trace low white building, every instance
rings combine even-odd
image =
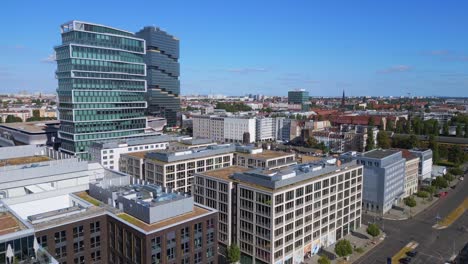
[[[271,141],[276,139],[276,122],[275,118],[266,117],[262,117],[260,118],[256,118],[256,141]]]
[[[414,154],[420,158],[418,168],[418,173],[419,181],[422,181],[426,179],[430,179],[431,177],[432,170],[433,164],[433,154],[431,149],[413,149],[408,151]]]

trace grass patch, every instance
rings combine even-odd
[[[455,167],[456,165],[455,163],[444,160],[440,160],[442,161],[437,162],[437,165],[451,167]]]
[[[127,214],[123,213],[122,214],[118,214],[117,216],[122,219],[132,224],[137,226],[141,225],[141,221]]]
[[[86,201],[96,206],[100,206],[101,204],[101,202],[95,199],[90,196],[85,192],[80,192],[82,193],[78,193],[77,196]]]
[[[359,247],[354,250],[354,251],[360,254],[362,254],[364,251],[364,249],[360,247]]]

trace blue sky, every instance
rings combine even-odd
[[[137,31],[146,25],[155,25],[178,37],[181,42],[181,84],[182,94],[249,94],[286,95],[289,89],[304,88],[312,95],[340,95],[343,89],[350,95],[420,95],[468,96],[468,15],[468,1],[407,0],[403,1],[344,1],[276,0],[196,1],[161,0],[141,1],[136,0],[92,1],[45,1],[27,0],[22,1],[2,1],[0,12],[0,93],[27,90],[31,92],[54,92],[57,85],[54,75],[55,65],[47,59],[53,52],[53,46],[60,43],[59,24],[74,19],[104,24],[131,31]]]

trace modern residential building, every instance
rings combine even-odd
[[[252,146],[237,146],[234,155],[234,159],[233,164],[239,166],[251,168],[276,169],[278,169],[292,165],[297,164],[294,153],[290,153],[278,151],[265,150],[261,148],[256,148]]]
[[[92,23],[77,21],[71,21],[61,26],[62,44],[55,48],[57,64],[56,76],[58,80],[59,117],[61,124],[58,136],[61,141],[61,150],[68,153],[89,159],[88,148],[92,142],[105,139],[130,137],[144,132],[146,127],[146,118],[144,114],[147,104],[145,99],[146,87],[146,67],[144,60],[146,49],[145,40],[136,37],[130,32]]]
[[[256,120],[254,117],[235,116],[231,117],[224,118],[224,141],[227,142],[252,143],[256,141]],[[264,128],[269,130],[271,128]],[[262,134],[262,132],[259,133]]]
[[[406,162],[405,163],[405,178],[404,187],[405,193],[404,197],[407,197],[413,195],[417,192],[418,188],[418,172],[419,162],[420,158],[406,149],[401,149],[403,158],[405,158]]]
[[[384,215],[394,205],[404,197],[405,191],[404,187],[405,179],[405,167],[406,161],[402,156],[402,152],[398,150],[394,150],[384,149],[386,150],[377,149],[356,155],[357,163],[364,166],[364,180],[362,206],[364,210],[374,211]]]
[[[145,40],[146,46],[145,62],[147,66],[147,79],[148,91],[147,95],[148,105],[148,112],[153,115],[166,117],[168,126],[176,126],[178,123],[178,114],[180,111],[180,83],[179,78],[180,74],[179,55],[179,40],[173,36],[162,30],[152,26],[148,26],[136,33],[137,37]]]
[[[267,117],[259,117],[255,119],[256,125],[256,135],[255,139],[257,142],[268,141],[272,141],[276,139],[276,125],[275,118]]]
[[[300,263],[308,254],[317,254],[320,248],[329,246],[361,225],[361,208],[363,167],[352,161],[344,163],[335,159],[330,159],[308,164],[296,165],[277,170],[250,169],[235,166],[195,174],[194,193],[195,202],[219,209],[219,220],[218,239],[221,255],[226,251],[226,247],[232,243],[239,245],[241,252],[241,263]]]
[[[193,181],[193,177],[196,172],[202,172],[225,167],[232,166],[235,146],[227,144],[228,145],[217,145],[183,151],[171,151],[149,152],[144,155],[144,172],[142,172],[145,181],[173,189],[180,192],[191,192],[191,188]],[[122,168],[127,166],[122,158],[121,167],[122,171],[131,172],[131,170]],[[131,175],[136,177],[138,175]]]
[[[420,182],[427,179],[431,179],[431,175],[433,164],[433,154],[431,149],[413,149],[408,151],[419,157],[418,173],[419,181]]]
[[[97,162],[109,169],[119,170],[119,163],[121,155],[125,154],[151,150],[163,149],[167,149],[170,142],[179,140],[183,138],[165,135],[153,134],[155,135],[144,135],[137,137],[92,142],[89,148],[89,152],[92,161]]]

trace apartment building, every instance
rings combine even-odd
[[[405,194],[404,184],[405,182],[405,171],[406,161],[402,156],[402,152],[398,150],[381,149],[377,149],[356,155],[357,163],[363,165],[365,177],[364,176],[363,199],[363,209],[377,212],[384,215],[395,204],[403,198]]]
[[[213,115],[197,115],[193,117],[193,136],[197,138],[206,138],[211,139],[218,142],[224,142],[224,117],[217,116]]]
[[[422,181],[427,179],[431,179],[433,162],[433,154],[431,149],[413,149],[408,151],[419,157],[418,172],[419,182],[423,182]]]
[[[256,139],[256,119],[252,117],[244,117],[238,116],[240,117],[228,117],[224,119],[224,141],[227,142],[254,143]],[[270,128],[267,129],[270,130]]]
[[[307,164],[294,165],[278,170],[250,169],[238,166],[228,167],[196,174],[194,186],[194,198],[196,202],[218,210],[219,218],[218,240],[221,255],[230,243],[238,244],[241,251],[241,263],[300,263],[308,254],[317,254],[320,248],[330,246],[347,234],[361,225],[361,208],[363,173],[363,166],[351,161],[343,163],[335,158]]]
[[[227,144],[225,145],[217,145],[183,151],[150,152],[145,154],[144,167],[144,180],[148,182],[164,186],[182,192],[191,192],[191,188],[193,181],[193,177],[195,173],[231,166],[233,161],[233,157],[235,149],[234,145]],[[125,166],[122,161],[121,167]]]
[[[405,149],[402,149],[402,155],[405,160],[406,160],[405,165],[405,172],[404,193],[405,191],[404,197],[407,197],[412,195],[416,193],[418,189],[418,172],[419,162],[420,158],[409,151]]]
[[[164,149],[168,148],[170,142],[179,140],[183,137],[177,137],[157,134],[155,135],[149,135],[138,137],[101,141],[91,143],[89,150],[92,161],[97,162],[107,168],[115,170],[119,170],[119,163],[121,155],[138,152],[151,150]]]
[[[323,143],[331,152],[342,153],[345,151],[345,137],[343,134],[331,131],[314,131],[313,133],[312,131],[312,136],[316,139],[318,143]]]
[[[257,142],[268,141],[272,141],[276,139],[276,125],[275,118],[267,117],[260,117],[255,119],[256,125],[256,135],[255,139]]]
[[[253,168],[273,169],[277,169],[285,167],[296,164],[295,157],[295,153],[290,153],[278,151],[265,150],[261,148],[256,148],[252,146],[236,146],[236,151],[234,154],[234,159],[233,164],[239,166]]]

